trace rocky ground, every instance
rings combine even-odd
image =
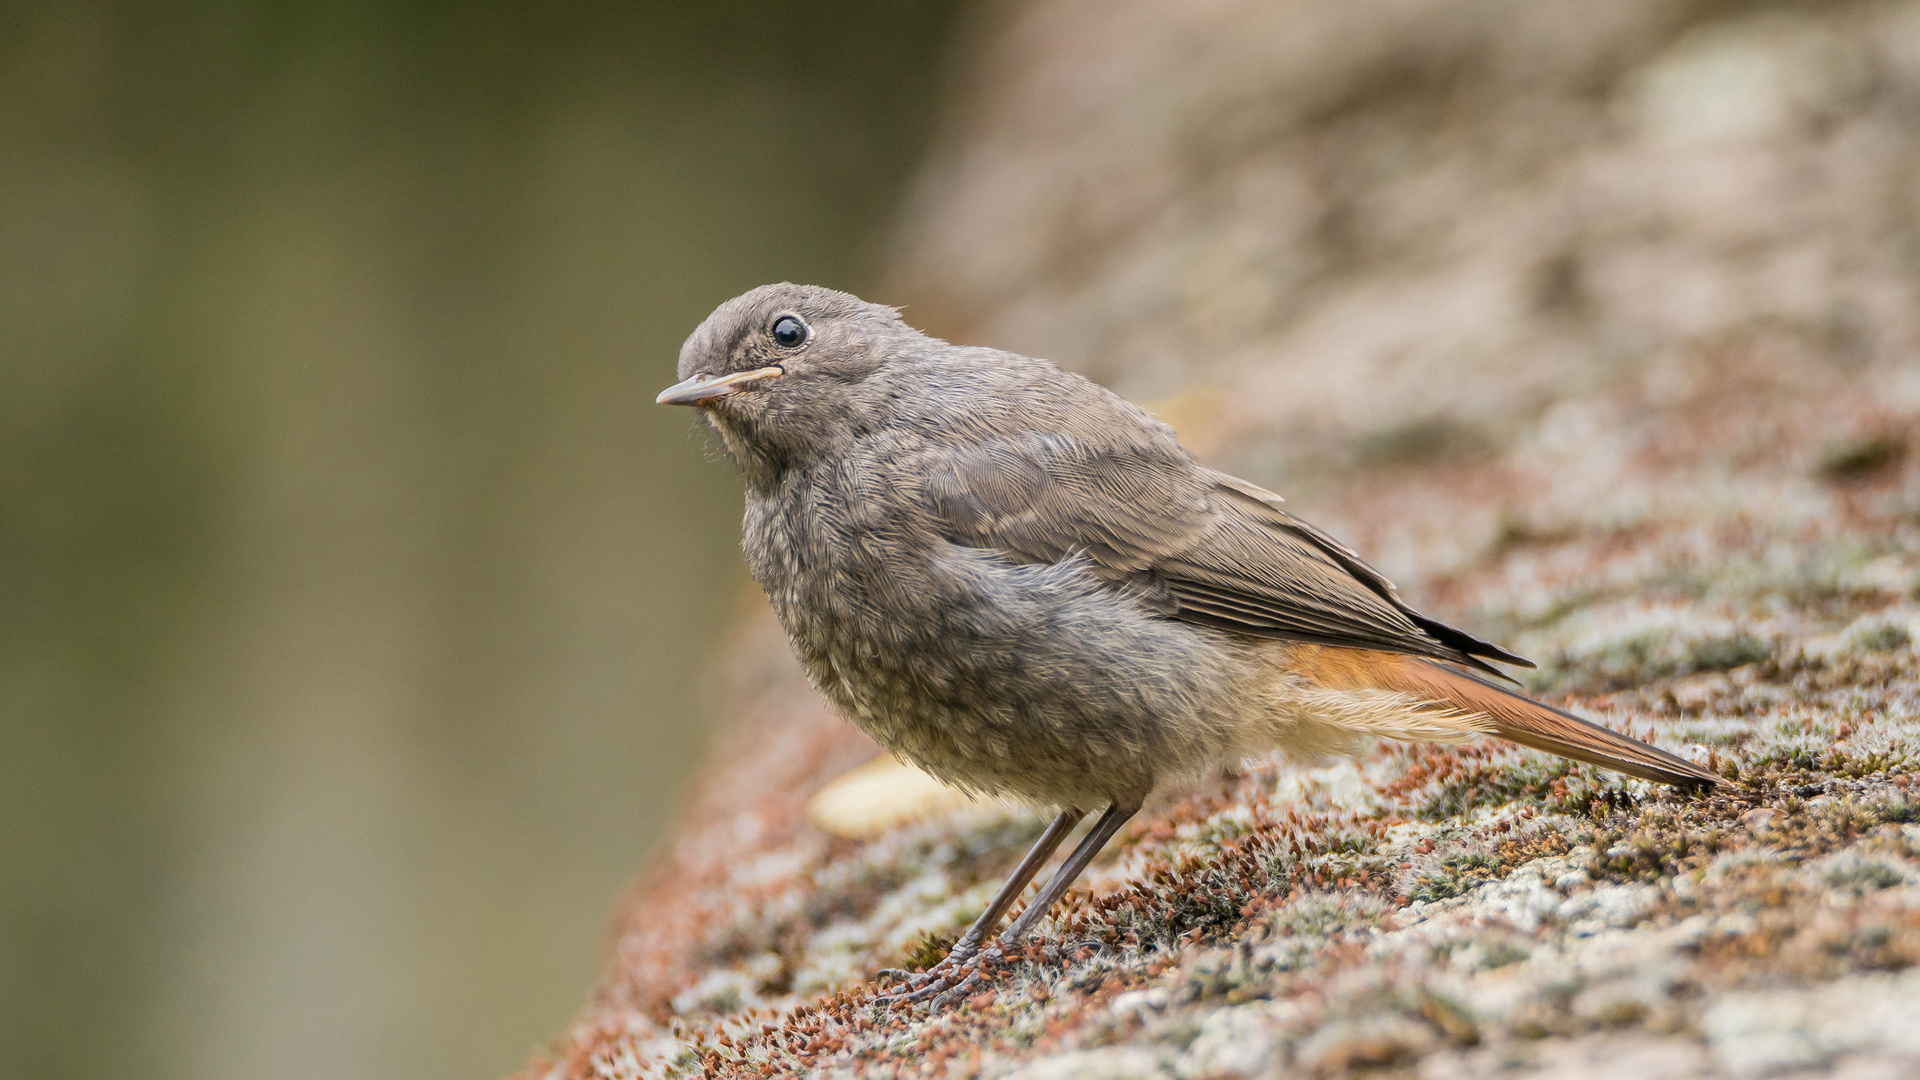
[[[1920,3],[1752,4],[1545,0],[1217,0],[1190,4],[1048,0],[983,15],[945,130],[900,225],[888,299],[934,333],[1052,357],[1156,408],[1207,461],[1270,487],[1381,566],[1416,605],[1539,660],[1533,691],[1715,767],[1734,782],[1710,797],[1687,797],[1503,746],[1380,747],[1350,763],[1260,761],[1148,808],[988,990],[939,1015],[870,1004],[877,969],[926,962],[977,912],[1043,821],[1020,807],[953,805],[892,787],[915,820],[807,813],[817,794],[876,749],[811,694],[765,611],[746,613],[724,662],[732,721],[669,853],[631,896],[603,985],[531,1077],[782,1075],[1104,1077],[1381,1076],[1895,1077],[1920,1067],[1920,636]]]

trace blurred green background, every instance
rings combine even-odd
[[[702,743],[696,676],[738,589],[738,487],[683,411],[653,407],[681,339],[717,301],[782,277],[858,288],[927,121],[953,16],[948,3],[329,4],[49,2],[0,5],[0,1058],[8,1075],[44,1077],[488,1077],[515,1069],[585,1000],[617,897],[655,842]]]

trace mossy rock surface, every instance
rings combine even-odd
[[[1920,96],[1920,4],[1610,4],[1605,19],[1569,0],[1112,6],[1054,0],[992,15],[957,81],[947,129],[899,226],[885,299],[940,335],[1052,357],[1163,410],[1210,462],[1266,485],[1382,566],[1416,605],[1535,657],[1534,692],[1717,769],[1730,783],[1694,798],[1505,746],[1379,747],[1349,763],[1257,761],[1149,808],[979,995],[940,1015],[872,1004],[878,969],[926,964],[978,911],[1040,825],[1030,811],[983,805],[845,840],[807,823],[808,798],[876,750],[808,691],[769,616],[745,619],[730,651],[730,723],[673,845],[624,910],[603,986],[531,1076],[815,1075],[1096,1077],[1638,1075],[1747,1077],[1845,1069],[1896,1076],[1920,1070],[1920,650],[1920,306],[1913,119]]]

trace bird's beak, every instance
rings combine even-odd
[[[783,375],[785,370],[777,365],[741,372],[736,372],[720,376],[696,375],[667,388],[656,397],[656,404],[697,405],[732,394],[754,383]]]

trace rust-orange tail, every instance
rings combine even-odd
[[[1426,701],[1486,717],[1486,732],[1529,747],[1652,781],[1683,787],[1713,786],[1724,782],[1716,774],[1667,752],[1579,718],[1439,662],[1396,653],[1320,646],[1302,646],[1290,651],[1296,671],[1314,683],[1332,689],[1388,689],[1414,695]]]

